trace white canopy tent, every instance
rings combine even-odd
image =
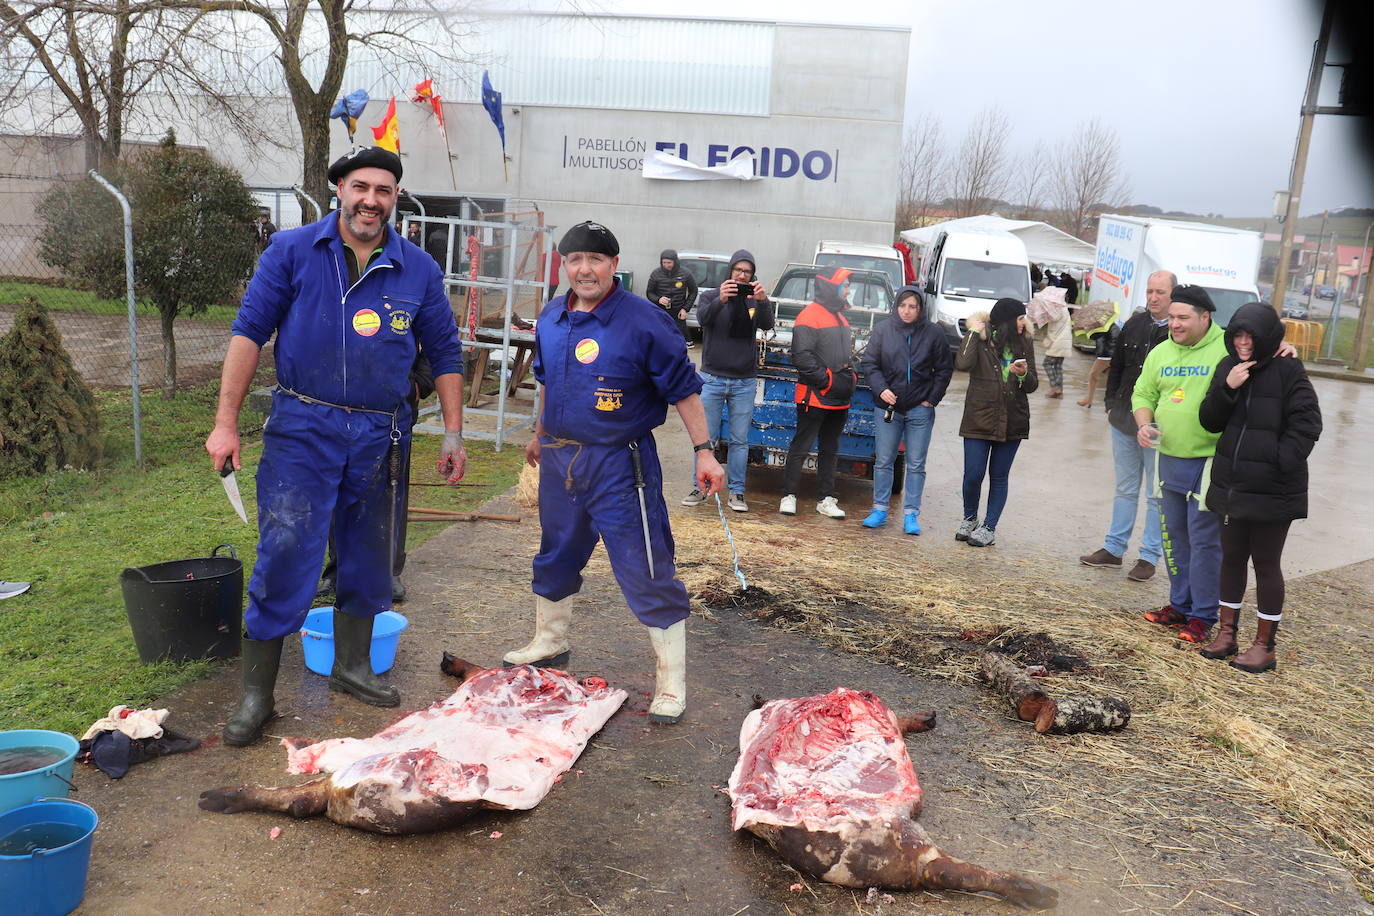
[[[933,243],[940,231],[966,229],[1000,230],[1015,234],[1025,244],[1029,260],[1039,264],[1091,270],[1095,260],[1095,247],[1044,222],[1008,219],[993,215],[980,215],[959,219],[951,220],[901,232],[900,237],[919,249]]]

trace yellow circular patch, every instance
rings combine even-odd
[[[579,362],[586,364],[590,364],[596,359],[599,354],[599,344],[593,339],[587,338],[578,342],[575,347],[575,356]]]
[[[1170,396],[1170,399],[1173,403],[1178,404],[1183,402],[1185,397],[1185,392],[1183,388],[1179,387],[1174,390]]]
[[[352,319],[352,327],[360,336],[369,337],[375,335],[381,327],[381,321],[378,313],[370,309],[362,309],[355,313]]]

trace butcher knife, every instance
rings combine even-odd
[[[232,458],[226,458],[220,474],[223,487],[230,502],[237,514],[244,523],[248,522],[238,485],[235,471],[233,467]]]

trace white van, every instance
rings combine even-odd
[[[1001,230],[973,228],[941,231],[927,250],[921,252],[921,272],[918,282],[926,295],[926,307],[931,320],[937,322],[945,332],[951,346],[957,348],[964,335],[967,317],[978,312],[989,312],[998,298],[1009,297],[1026,303],[1031,297],[1029,262],[1024,242],[1014,234]]]
[[[1179,282],[1205,287],[1217,308],[1214,320],[1224,327],[1240,305],[1260,299],[1256,283],[1261,258],[1262,236],[1257,232],[1193,222],[1105,214],[1100,217],[1090,297],[1080,296],[1080,301],[1110,300],[1117,304],[1120,322],[1144,307],[1148,275],[1161,269],[1174,272]]]
[[[905,271],[900,255],[892,246],[870,243],[823,240],[818,243],[813,260],[813,265],[841,267],[856,270],[876,270],[887,274],[893,291],[904,285]]]

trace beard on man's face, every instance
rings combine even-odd
[[[370,241],[380,236],[385,227],[385,213],[379,208],[373,208],[360,206],[350,207],[345,204],[342,208],[344,221],[355,236],[363,240]],[[369,227],[358,222],[358,217],[364,213],[375,216],[377,221],[373,226]]]

